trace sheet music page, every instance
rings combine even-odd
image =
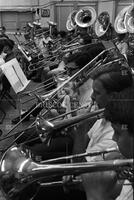
[[[28,81],[19,64],[16,58],[13,59],[6,63],[1,66],[3,72],[7,78],[15,92],[16,93],[18,93],[25,89],[25,88],[29,83],[31,81]]]

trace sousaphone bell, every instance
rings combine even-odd
[[[75,20],[77,25],[80,27],[84,28],[89,27],[93,24],[94,24],[94,23],[96,19],[96,12],[94,8],[92,7],[84,7],[80,9],[75,16]]]
[[[128,32],[130,33],[134,33],[134,4],[130,7],[129,8],[125,16],[124,23]]]
[[[100,15],[99,15],[97,20],[95,24],[95,32],[98,37],[100,37],[104,35],[107,31],[109,27],[110,23],[110,18],[109,13],[105,11],[105,12],[100,13]]]
[[[127,33],[127,30],[125,20],[124,22],[126,14],[131,7],[132,6],[126,6],[128,7],[123,8],[118,14],[115,20],[114,24],[114,28],[116,32],[120,34]],[[127,18],[126,22],[128,20]]]
[[[69,15],[67,19],[66,26],[67,30],[70,31],[74,30],[77,25],[75,20],[75,16],[78,11],[77,10],[73,10]]]

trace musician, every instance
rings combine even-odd
[[[118,63],[115,64],[111,64],[111,66],[105,67],[103,69],[103,66],[101,67],[92,74],[93,82],[92,88],[93,86],[92,100],[96,102],[99,108],[103,108],[106,106],[108,98],[109,98],[109,94],[115,91],[120,91],[126,88],[131,85],[132,85],[132,76],[130,71],[129,70],[127,71],[125,77],[122,73],[123,68],[124,70],[127,69]],[[78,136],[82,137],[80,141],[85,141],[85,144],[81,144],[82,148],[81,150],[85,151],[86,146],[87,148],[87,152],[89,152],[92,150],[104,150],[108,144],[112,146],[112,140],[113,130],[110,123],[106,121],[101,119],[102,120],[97,120],[97,121],[89,132],[85,136],[85,138],[83,138],[83,134],[82,133]],[[104,128],[104,131],[102,131],[102,137],[100,137],[100,131],[103,130]],[[77,153],[82,153],[80,152],[74,152]],[[104,140],[104,145],[103,142],[103,138]],[[106,134],[109,133],[109,135]],[[78,139],[77,136],[76,139]],[[77,150],[80,151],[80,149]]]
[[[114,91],[118,92],[132,85],[132,77],[131,72],[122,66],[118,64],[112,64],[112,65],[105,68],[101,68],[92,75],[93,81],[93,91],[92,98],[97,104],[99,108],[104,108],[107,104],[109,97],[109,95],[113,93]],[[118,145],[112,140],[113,134],[113,129],[110,122],[103,118],[104,119],[97,120],[93,126],[85,136],[81,133],[75,135],[74,142],[76,146],[74,147],[75,151],[75,155],[77,153],[85,152],[85,148],[88,153],[95,151],[102,151],[106,149],[107,148],[115,147]],[[104,179],[100,179],[99,175],[95,173],[89,173],[91,174],[82,175],[84,189],[85,189],[87,197],[88,200],[90,199],[97,200],[108,200],[111,198],[110,195],[113,195],[108,189],[107,186],[108,182]],[[89,161],[94,161],[103,160],[103,156],[97,156],[95,157],[87,157],[86,160]],[[117,190],[117,194],[115,191],[114,195],[114,198],[118,195],[121,189],[121,188],[120,184],[118,189]],[[111,174],[107,174],[107,177],[112,176]],[[78,145],[78,148],[75,147]],[[122,71],[125,70],[124,72]]]
[[[120,151],[125,158],[134,158],[134,154],[133,150],[134,144],[134,134],[133,136],[134,130],[134,87],[132,87],[125,89],[125,90],[118,93],[113,93],[110,97],[109,101],[106,107],[105,116],[107,120],[111,121],[114,132],[113,138],[117,143]],[[118,200],[132,200],[133,198],[133,190],[131,186],[126,186],[124,185],[120,195],[117,199]],[[126,181],[124,182],[127,184],[130,182]]]
[[[106,119],[108,119],[112,124],[113,129],[114,127],[114,132],[113,139],[117,142],[120,152],[127,158],[133,158],[134,154],[133,149],[133,142],[134,122],[133,124],[134,118],[134,87],[130,87],[118,93],[113,93],[110,97],[110,98],[106,107],[105,115]]]

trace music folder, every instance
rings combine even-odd
[[[1,66],[1,68],[4,74],[10,83],[12,87],[16,94],[22,91],[26,88],[30,81],[29,79],[28,81],[24,73],[21,68],[19,63],[16,58],[13,59],[5,63]]]

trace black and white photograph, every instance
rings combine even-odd
[[[134,0],[11,0],[0,0],[0,200],[133,200],[134,174]]]

